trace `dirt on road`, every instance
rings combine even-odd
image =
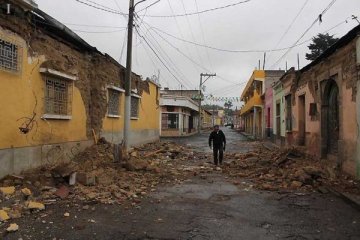
[[[82,230],[96,224],[101,220],[107,223],[106,215],[112,215],[112,212],[139,210],[143,209],[144,205],[151,208],[150,203],[160,205],[163,201],[153,196],[164,194],[159,188],[169,188],[188,184],[196,179],[200,191],[204,183],[214,183],[214,178],[221,182],[226,181],[231,188],[244,190],[250,192],[256,189],[273,191],[279,194],[288,193],[301,193],[305,194],[315,192],[326,194],[328,186],[336,187],[339,191],[359,193],[359,183],[348,176],[341,175],[332,168],[324,168],[322,162],[305,155],[300,149],[293,148],[281,150],[265,148],[260,142],[241,142],[229,147],[230,151],[225,154],[225,164],[220,167],[213,166],[211,152],[203,150],[197,146],[196,141],[179,144],[172,142],[163,142],[144,145],[133,149],[130,154],[130,160],[125,162],[114,162],[113,145],[104,141],[87,149],[76,157],[72,162],[59,164],[55,166],[46,166],[30,171],[25,172],[18,176],[12,175],[1,180],[0,185],[0,235],[5,239],[37,239],[45,233],[47,239],[56,239],[62,226],[68,221],[74,230]],[[230,200],[220,191],[213,189],[218,195],[219,199]],[[245,145],[248,150],[239,152],[237,144]],[[162,217],[154,221],[163,222]],[[76,218],[81,218],[81,222],[77,222]],[[79,237],[73,239],[89,239]],[[47,226],[42,230],[41,225]],[[209,198],[214,194],[210,192]],[[122,222],[128,223],[126,219]]]

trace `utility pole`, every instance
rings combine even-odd
[[[215,74],[201,73],[200,76],[199,94],[199,112],[198,129],[198,133],[201,133],[202,119],[201,103],[202,99],[202,87],[205,82],[211,77],[216,76],[216,72]],[[204,82],[202,79],[203,77],[207,77]]]
[[[129,137],[130,139],[130,133],[131,113],[131,96],[132,62],[132,49],[133,29],[134,13],[136,5],[140,3],[146,1],[144,0],[140,1],[136,4],[135,5],[135,0],[130,0],[129,5],[129,12],[128,27],[127,50],[126,68],[125,81],[125,99],[124,122],[124,138],[125,156],[127,157],[130,146]]]

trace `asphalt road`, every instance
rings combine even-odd
[[[52,219],[47,219],[46,225],[37,217],[27,217],[22,220],[28,229],[24,235],[9,235],[5,239],[66,239],[156,239],[214,239],[270,240],[274,239],[299,240],[307,239],[342,240],[351,240],[360,239],[360,212],[337,197],[331,194],[313,193],[309,194],[265,192],[247,188],[246,185],[235,186],[223,175],[219,172],[214,172],[201,177],[197,176],[180,185],[161,187],[142,203],[140,208],[135,209],[131,208],[127,209],[117,206],[108,206],[97,204],[92,210],[77,212],[78,206],[68,206],[73,217],[64,219],[63,212],[56,209],[48,209],[53,212]],[[228,151],[249,151],[252,145],[248,143],[246,139],[234,131],[227,129],[223,129],[228,139]],[[190,145],[199,151],[210,151],[207,144],[208,132],[199,136],[177,139],[178,143]],[[94,223],[89,223],[87,219],[93,219]]]

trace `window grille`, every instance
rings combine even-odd
[[[108,114],[110,115],[114,115],[119,116],[120,114],[120,108],[119,110],[120,102],[120,92],[112,89],[108,89]]]
[[[138,118],[139,116],[139,105],[140,99],[136,97],[132,96],[131,97],[131,117],[134,118]]]
[[[179,127],[179,114],[165,113],[163,114],[162,115],[162,129],[178,129]]]
[[[67,116],[71,115],[72,91],[72,82],[70,81],[60,79],[52,77],[46,77],[46,81],[45,104],[45,110],[46,114],[63,115],[67,115]]]
[[[19,48],[19,46],[14,43],[7,41],[4,40],[0,38],[0,69],[3,70],[11,72],[16,72],[14,73],[20,72],[21,68],[20,69],[21,63],[20,65],[21,55],[21,48]]]

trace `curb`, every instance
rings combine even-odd
[[[330,187],[327,187],[328,190],[333,194],[345,201],[345,202],[349,204],[353,207],[360,211],[360,198],[358,199],[357,199],[349,194],[343,193],[336,190]]]

